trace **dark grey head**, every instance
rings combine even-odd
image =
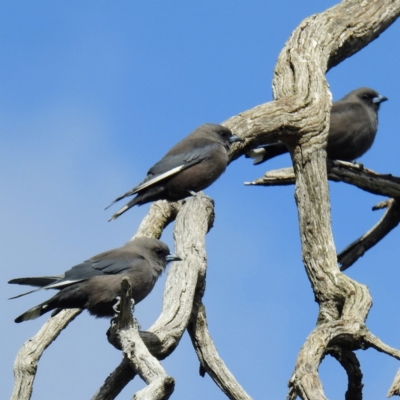
[[[364,87],[355,90],[351,92],[346,96],[345,95],[344,99],[350,99],[356,97],[369,107],[371,107],[376,111],[380,110],[379,109],[380,103],[381,103],[388,100],[388,98],[384,96],[381,95],[373,89]]]
[[[126,245],[133,247],[137,253],[147,259],[150,259],[158,265],[159,265],[161,270],[158,272],[160,273],[164,270],[168,262],[173,261],[181,261],[181,258],[175,255],[170,253],[169,247],[163,242],[154,238],[138,237]]]
[[[201,126],[195,130],[204,134],[210,135],[217,141],[224,145],[228,150],[230,145],[230,144],[239,141],[244,141],[240,138],[232,134],[231,130],[221,125],[208,123]]]

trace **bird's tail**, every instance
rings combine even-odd
[[[29,294],[34,292],[42,290],[41,286],[40,288],[39,288],[26,292],[20,294],[9,298],[9,300],[18,298]]]
[[[264,162],[275,157],[288,152],[287,147],[282,143],[276,143],[268,145],[262,147],[251,150],[246,153],[246,158],[254,158],[253,164],[256,165]]]
[[[105,209],[106,210],[119,201],[126,197],[132,196],[132,195],[136,193],[136,187],[135,187],[122,195],[118,197],[108,205]]]
[[[28,286],[42,287],[46,286],[54,282],[63,278],[63,276],[43,276],[41,277],[29,277],[19,278],[13,279],[8,282],[9,284],[30,285]]]
[[[50,308],[48,302],[46,301],[30,309],[15,319],[16,324],[24,321],[33,320],[48,312],[54,308]]]
[[[38,288],[12,297],[8,299],[15,299],[26,295],[40,290],[48,285],[49,285],[62,278],[64,276],[44,276],[42,277],[34,277],[18,278],[10,280],[8,283],[13,284],[26,285],[38,287]]]
[[[140,196],[137,196],[129,202],[123,207],[114,214],[112,216],[109,220],[109,222],[114,220],[131,208],[136,205],[138,205],[142,204],[142,202]]]

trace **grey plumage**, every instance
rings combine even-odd
[[[113,306],[116,302],[116,297],[120,295],[121,282],[124,277],[128,277],[132,286],[132,297],[137,304],[150,293],[161,273],[165,270],[166,264],[170,261],[177,261],[181,259],[170,253],[168,246],[159,240],[147,238],[136,238],[123,246],[97,255],[73,267],[62,275],[56,276],[14,279],[8,282],[14,284],[37,286],[39,288],[15,297],[21,296],[42,289],[56,289],[60,291],[48,300],[32,308],[16,318],[14,322],[19,322],[34,319],[54,309],[75,308],[85,308],[93,315],[97,317],[110,317],[114,315]]]
[[[227,128],[216,124],[203,124],[178,143],[158,162],[149,170],[145,179],[138,185],[116,199],[107,208],[123,198],[137,194],[134,198],[112,216],[110,220],[114,220],[133,206],[163,199],[170,201],[175,201],[185,198],[192,192],[197,192],[206,188],[216,181],[225,170],[228,162],[228,151],[231,143],[241,140]]]
[[[387,98],[378,94],[375,90],[368,88],[360,88],[351,92],[341,99],[333,104],[331,111],[327,148],[327,157],[331,159],[337,159],[345,161],[352,161],[362,156],[372,145],[376,135],[378,124],[378,111],[381,102],[388,100]],[[246,156],[254,159],[254,164],[259,164],[281,154],[287,153],[289,151],[283,143],[278,142],[249,151]]]

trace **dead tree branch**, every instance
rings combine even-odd
[[[375,226],[358,239],[345,248],[342,252],[338,254],[338,261],[341,265],[342,272],[351,266],[371,248],[377,244],[381,240],[400,223],[400,204],[398,199],[390,199],[385,202],[387,209],[385,213]],[[373,209],[377,209],[375,206]]]
[[[231,118],[224,124],[246,140],[244,144],[235,146],[231,153],[232,160],[259,144],[266,143],[277,138],[286,144],[290,151],[293,163],[296,182],[295,196],[298,210],[303,261],[317,301],[320,307],[317,326],[308,338],[298,356],[295,371],[290,382],[289,398],[294,399],[297,395],[304,399],[325,399],[322,384],[319,378],[318,367],[333,340],[337,346],[342,346],[339,338],[350,337],[356,344],[372,303],[368,290],[341,273],[338,268],[330,221],[330,212],[325,151],[331,104],[331,99],[325,77],[327,71],[368,44],[400,16],[400,2],[392,0],[377,2],[361,2],[354,0],[346,0],[320,14],[313,15],[302,22],[290,37],[280,55],[275,69],[273,85],[275,101],[262,105]]]
[[[228,369],[223,361],[219,356],[209,332],[204,305],[200,303],[193,312],[188,329],[189,334],[201,364],[202,369],[210,375],[210,376],[222,391],[226,394],[229,399],[236,400],[250,400],[251,398],[242,388]]]
[[[387,174],[379,174],[359,164],[336,160],[328,160],[327,165],[328,179],[337,182],[344,182],[355,186],[363,190],[373,194],[395,198],[400,198],[400,178]],[[263,177],[257,179],[251,182],[245,182],[245,185],[254,186],[283,186],[295,184],[295,177],[293,167],[280,169],[266,172]]]
[[[362,379],[363,375],[360,368],[360,364],[355,353],[350,350],[347,350],[340,347],[333,346],[329,351],[329,354],[337,360],[345,370],[347,374],[348,378],[348,387],[347,391],[345,395],[345,400],[362,400],[362,387],[363,389]]]
[[[37,365],[44,351],[72,321],[83,311],[79,309],[74,309],[70,310],[64,310],[48,320],[42,327],[37,334],[26,342],[22,347],[18,353],[14,365],[14,388],[11,400],[29,400],[32,394],[33,384],[36,375]]]
[[[107,334],[109,342],[118,349],[122,349],[125,359],[129,360],[133,370],[146,382],[148,386],[136,393],[133,399],[142,400],[148,399],[163,400],[168,399],[174,390],[175,382],[173,378],[167,375],[165,371],[157,359],[152,356],[140,337],[139,330],[139,324],[133,316],[131,310],[131,286],[128,278],[123,278],[121,285],[121,298],[119,304],[120,313],[114,319],[110,328]]]
[[[358,164],[340,161],[336,161],[328,160],[327,167],[329,179],[336,182],[344,182],[353,185],[370,193],[385,196],[397,196],[397,198],[390,199],[374,207],[373,210],[387,208],[385,213],[378,223],[362,236],[344,249],[337,257],[339,264],[341,264],[341,270],[344,271],[352,265],[370,249],[374,246],[399,224],[400,220],[400,207],[399,203],[400,193],[400,178],[387,174],[379,174]],[[295,175],[292,167],[266,172],[264,176],[252,182],[246,182],[245,185],[262,186],[283,186],[295,183]]]
[[[387,397],[391,397],[395,395],[399,396],[400,394],[400,369],[399,369],[391,386],[388,392]]]

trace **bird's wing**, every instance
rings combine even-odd
[[[123,198],[133,195],[145,189],[154,185],[159,182],[171,177],[183,170],[191,167],[208,159],[213,149],[221,145],[215,142],[211,142],[201,147],[196,147],[184,153],[172,154],[169,153],[164,157],[149,170],[146,178],[137,186],[115,199],[106,209]]]
[[[168,154],[164,157],[149,170],[146,179],[136,187],[132,189],[131,193],[134,194],[142,190],[174,175],[181,171],[204,161],[210,157],[210,154],[215,148],[220,146],[218,143],[212,142],[204,146],[192,148],[192,149],[184,153],[176,154]]]
[[[42,287],[26,292],[20,294],[9,298],[10,299],[15,299],[26,295],[34,292],[39,291],[43,289],[43,287]]]
[[[97,261],[93,263],[93,268],[101,273],[101,275],[113,275],[120,274],[126,271],[131,268],[136,269],[134,268],[138,266],[144,261],[145,261],[144,257],[140,256],[136,256],[135,258],[127,259],[121,259],[107,260]]]

